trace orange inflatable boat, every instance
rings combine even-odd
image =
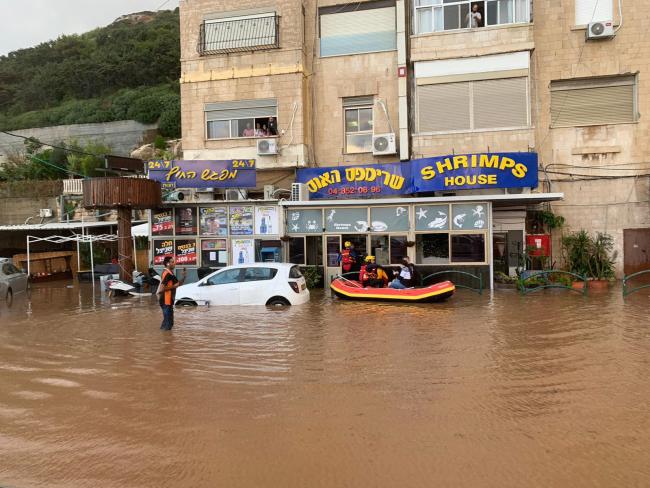
[[[440,282],[426,287],[402,289],[362,287],[359,282],[339,277],[333,280],[330,285],[331,290],[338,297],[343,299],[360,300],[367,300],[395,302],[409,302],[414,303],[443,301],[453,295],[455,288],[454,284],[449,281]]]

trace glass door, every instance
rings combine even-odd
[[[325,236],[325,245],[327,260],[326,258],[325,275],[325,286],[328,287],[333,277],[341,274],[341,270],[339,260],[339,254],[341,249],[341,236],[339,235],[329,236]]]

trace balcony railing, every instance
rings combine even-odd
[[[82,185],[83,179],[79,178],[77,179],[66,179],[62,180],[63,182],[63,195],[83,195],[83,189]]]
[[[279,48],[279,16],[275,13],[262,15],[242,17],[230,20],[221,20],[207,21],[201,24],[197,49],[200,55],[222,54],[266,49]]]

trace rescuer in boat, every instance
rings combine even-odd
[[[338,257],[338,261],[341,266],[344,273],[352,271],[354,264],[357,262],[358,256],[357,252],[354,249],[350,241],[346,241],[344,244],[344,249],[340,252]]]
[[[360,281],[363,287],[368,287],[381,288],[385,285],[384,276],[387,282],[387,277],[385,273],[375,262],[375,257],[371,255],[365,257],[365,262],[360,273]]]

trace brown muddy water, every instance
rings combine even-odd
[[[315,292],[309,305],[276,312],[260,307],[178,309],[175,328],[170,334],[158,330],[161,314],[153,299],[108,299],[90,288],[57,284],[34,289],[31,298],[16,297],[11,307],[0,302],[0,487],[633,487],[650,486],[650,334],[647,289],[623,300],[619,289],[584,297],[577,293],[553,290],[521,297],[509,289],[482,296],[462,290],[446,304],[396,305],[343,302]]]

